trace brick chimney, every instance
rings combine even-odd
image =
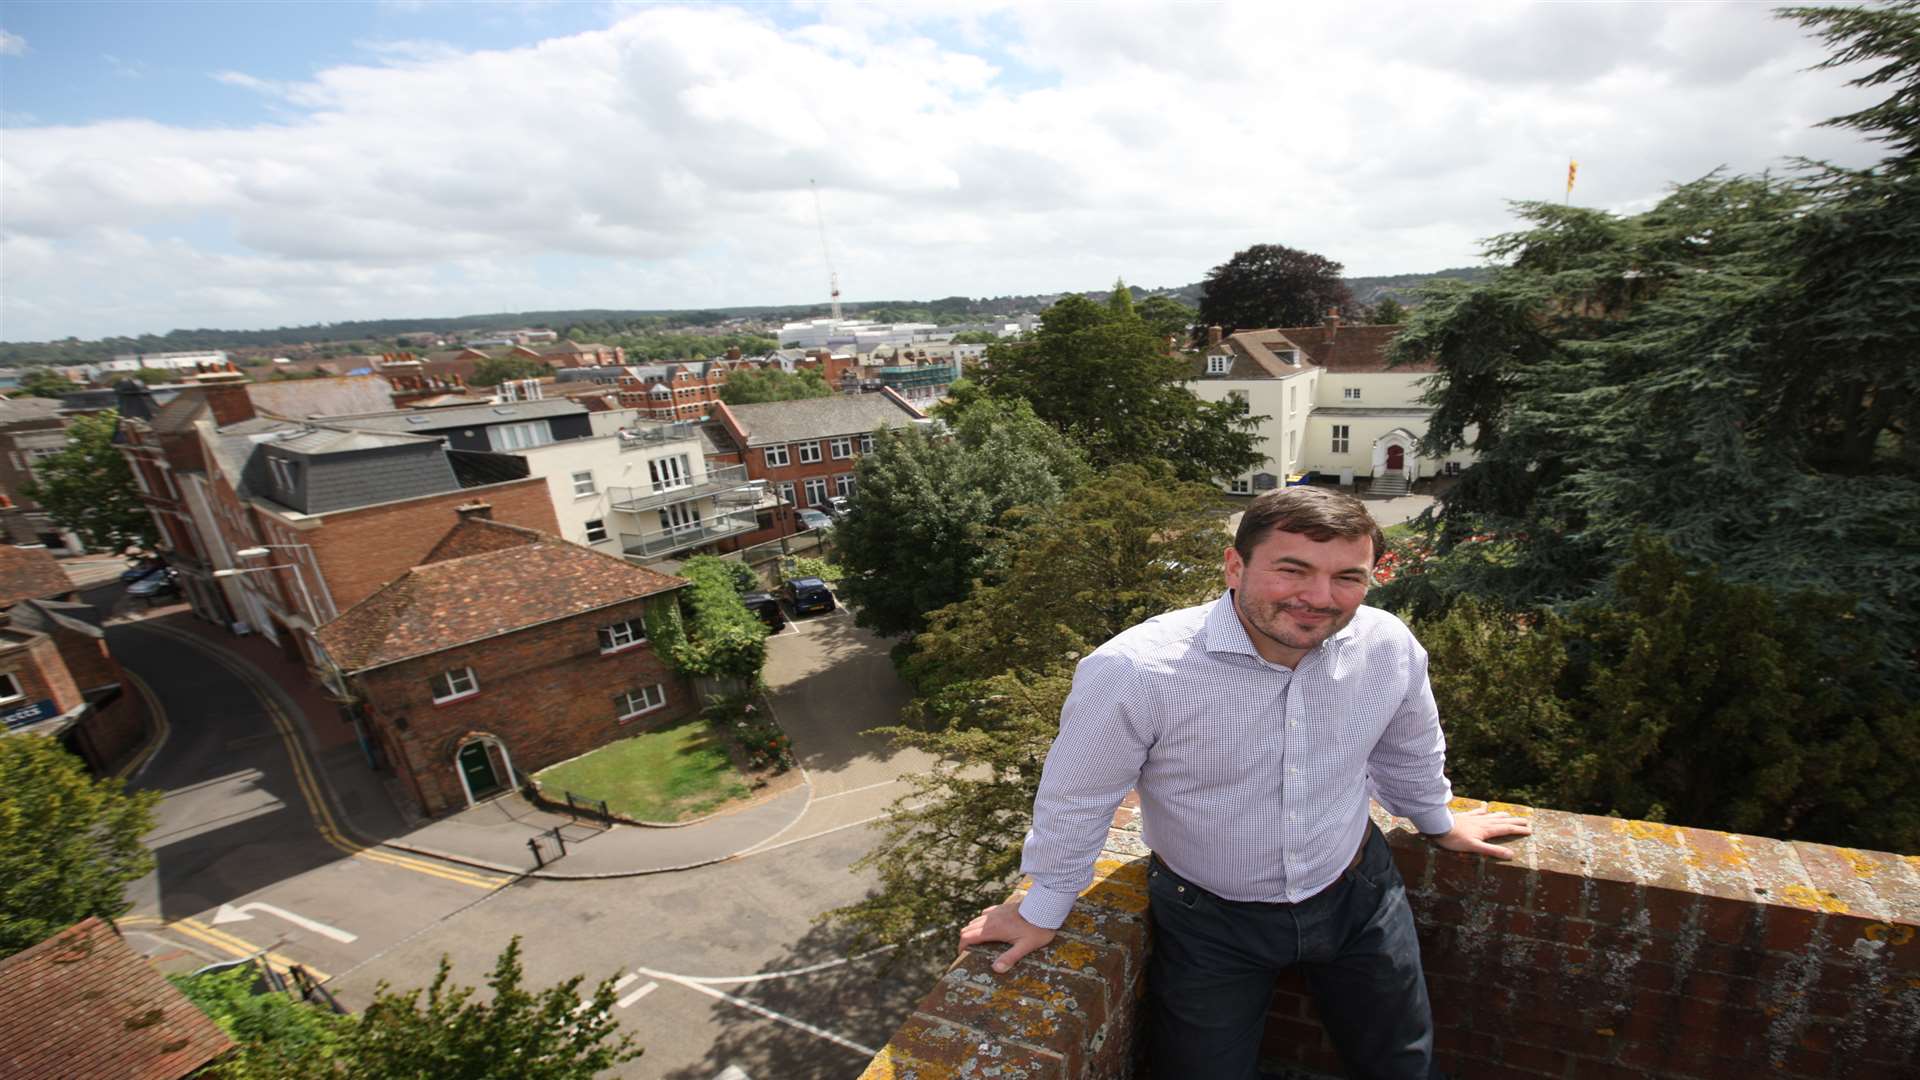
[[[492,504],[482,501],[455,506],[456,512],[462,521],[477,519],[492,520]]]
[[[1208,327],[1207,334],[1207,341],[1210,348],[1221,344],[1223,335],[1223,328],[1216,324]]]
[[[742,357],[742,352],[738,346],[728,347],[725,354],[725,359],[733,361],[739,361]]]
[[[1341,320],[1338,307],[1329,307],[1325,319],[1325,324],[1328,330],[1329,341],[1336,335],[1341,324]]]
[[[207,382],[201,384],[196,391],[207,403],[213,414],[216,425],[222,427],[253,418],[256,414],[248,392],[248,382]]]

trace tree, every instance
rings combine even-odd
[[[1321,256],[1274,244],[1258,244],[1236,253],[1229,261],[1213,268],[1204,280],[1199,310],[1200,326],[1220,325],[1228,334],[1245,329],[1317,325],[1329,309],[1353,305],[1351,292],[1341,278],[1342,264]]]
[[[67,429],[68,447],[34,465],[35,479],[23,486],[22,492],[42,505],[58,525],[78,532],[90,547],[119,550],[129,545],[150,546],[155,535],[153,519],[140,498],[129,463],[112,441],[118,425],[117,413],[110,411],[76,417]]]
[[[965,331],[954,334],[948,343],[957,345],[964,344],[977,344],[990,345],[1000,340],[999,336],[989,331]]]
[[[1134,304],[1131,288],[1121,279],[1117,279],[1109,297],[1108,308],[1116,320],[1138,319],[1138,315]]]
[[[1046,310],[1042,327],[1029,339],[992,346],[977,379],[990,396],[1002,399],[1023,398],[1031,404],[1036,415],[1082,446],[1096,470],[1127,463],[1170,462],[1183,480],[1202,481],[1238,475],[1264,458],[1255,448],[1254,430],[1260,418],[1201,402],[1185,384],[1193,375],[1189,361],[1172,355],[1136,314],[1123,315],[1079,296],[1068,296]]]
[[[529,357],[510,356],[490,357],[476,361],[473,375],[468,381],[470,385],[482,387],[496,386],[503,382],[523,379],[538,378],[549,374],[548,365]]]
[[[641,1054],[612,1016],[616,995],[612,977],[602,981],[584,1007],[577,990],[583,979],[578,975],[535,993],[524,988],[518,935],[500,955],[486,984],[492,995],[484,1002],[474,1000],[475,988],[449,985],[451,968],[444,955],[422,1004],[420,989],[397,994],[383,983],[348,1037],[343,1075],[348,1080],[386,1080],[391,1077],[459,1077],[463,1080],[585,1080]]]
[[[1159,342],[1172,341],[1183,344],[1190,340],[1198,317],[1195,310],[1165,296],[1152,296],[1141,302],[1137,307],[1138,315]]]
[[[0,957],[14,954],[89,916],[114,918],[130,908],[123,888],[152,869],[153,857],[141,840],[154,825],[153,810],[160,792],[127,793],[121,780],[89,777],[83,763],[50,738],[34,735],[0,737]]]
[[[197,974],[169,976],[169,981],[221,1028],[236,1045],[236,1050],[199,1075],[207,1080],[284,1080],[289,1077],[330,1076],[339,1062],[354,1020],[277,993],[255,993],[256,971],[251,965]]]
[[[1384,297],[1374,304],[1370,313],[1369,322],[1379,325],[1398,325],[1406,320],[1406,308],[1390,295]]]
[[[1220,554],[1229,540],[1212,508],[1213,490],[1129,465],[1078,486],[1056,505],[1020,512],[994,539],[985,558],[989,573],[967,599],[937,612],[908,666],[921,691],[904,715],[909,725],[887,730],[900,743],[941,757],[941,769],[919,777],[882,828],[882,840],[856,868],[877,870],[881,883],[866,899],[830,913],[869,942],[894,944],[923,954],[950,947],[936,936],[1004,897],[1018,875],[1019,855],[1045,753],[1056,732],[1076,658],[1147,615],[1202,602],[1220,588]]]
[[[18,389],[32,396],[46,398],[58,398],[79,389],[71,380],[47,368],[35,368],[20,378]]]
[[[730,372],[721,393],[723,402],[732,405],[828,397],[835,393],[818,371],[806,370],[790,373],[777,368],[741,368]]]
[[[880,433],[873,451],[861,459],[849,512],[835,528],[845,577],[840,587],[861,625],[887,636],[920,631],[929,612],[964,598],[978,572],[990,529],[1012,507],[1050,504],[1088,474],[1080,452],[1037,417],[1024,401],[981,400],[949,418],[955,431],[952,439],[916,428]]]

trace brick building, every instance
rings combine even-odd
[[[72,419],[60,400],[32,397],[0,400],[0,527],[13,542],[50,544],[79,551],[83,545],[68,531],[58,526],[23,489],[35,478],[35,467],[39,462],[67,448],[66,429]]]
[[[648,612],[670,604],[685,582],[537,531],[497,522],[475,513],[452,528],[421,562],[316,632],[335,691],[355,700],[363,733],[430,816],[463,808],[496,791],[515,787],[520,777],[639,730],[689,715],[698,707],[693,692],[654,651],[647,633]]]

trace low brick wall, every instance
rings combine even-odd
[[[1410,892],[1434,1003],[1441,1067],[1474,1080],[1793,1077],[1905,1078],[1920,1074],[1920,858],[1494,804],[1533,820],[1534,837],[1509,843],[1516,857],[1504,863],[1442,851],[1377,811]],[[866,1070],[866,1080],[998,1075],[1075,1080],[1142,1075],[1132,1055],[1145,955],[1145,857],[1132,808],[1120,810],[1095,882],[1057,941],[1004,976],[992,973],[986,951],[967,956],[948,972]],[[1302,980],[1290,973],[1277,986],[1264,1045],[1269,1066],[1341,1075]]]

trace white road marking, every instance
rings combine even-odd
[[[632,993],[620,999],[617,1003],[618,1007],[625,1008],[640,1000],[659,987],[658,981],[650,981]]]
[[[638,974],[628,973],[615,981],[612,988],[616,994],[639,978]]]
[[[750,1076],[736,1065],[730,1065],[716,1076],[713,1080],[751,1080]]]
[[[213,925],[250,920],[254,917],[251,912],[256,911],[275,916],[305,929],[325,936],[343,944],[349,944],[357,940],[357,935],[263,902],[252,902],[236,906],[224,903],[210,921]]]
[[[906,777],[898,777],[891,779],[837,792],[830,795],[818,796],[814,801],[821,802],[860,792],[888,786],[902,782]]]
[[[640,968],[639,973],[658,979],[663,979],[810,1034],[868,1058],[875,1056],[878,1051],[826,1030],[747,1000],[671,974]]]
[[[736,859],[768,853],[789,846],[849,829],[865,825],[892,816],[892,813],[881,813],[852,822],[768,846],[757,847],[736,855]],[[919,809],[922,804],[904,807],[908,810]]]

